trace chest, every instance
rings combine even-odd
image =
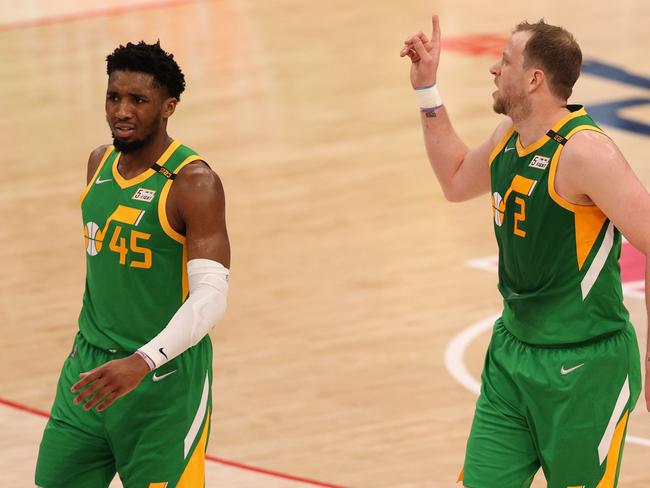
[[[493,161],[490,169],[491,175],[491,195],[496,234],[505,234],[525,239],[535,224],[539,224],[553,206],[549,193],[548,188],[553,159],[556,147],[549,144],[527,155],[519,155],[516,149],[508,150],[508,145]]]

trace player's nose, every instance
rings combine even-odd
[[[122,99],[118,104],[115,112],[115,116],[119,119],[127,119],[131,117],[132,113],[130,109],[130,105],[127,100]]]

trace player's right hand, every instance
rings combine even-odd
[[[80,373],[81,379],[70,388],[73,393],[78,393],[74,400],[74,404],[84,404],[83,409],[87,411],[96,406],[96,411],[102,411],[111,405],[119,398],[125,395],[137,387],[145,376],[150,372],[149,367],[142,357],[135,353],[127,357],[109,361],[89,371]]]
[[[409,36],[404,42],[405,46],[400,52],[400,57],[408,56],[412,61],[410,73],[411,82],[414,89],[430,86],[436,84],[437,71],[439,63],[441,46],[440,35],[439,19],[437,15],[433,15],[432,20],[432,33],[430,41],[422,31]]]

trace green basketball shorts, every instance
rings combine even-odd
[[[84,411],[81,405],[73,404],[74,395],[69,388],[80,379],[79,373],[90,370],[112,360],[129,356],[127,352],[110,352],[90,345],[79,332],[75,339],[72,351],[63,366],[50,419],[46,426],[40,448],[36,469],[35,481],[37,486],[45,488],[107,488],[117,471],[125,488],[203,488],[205,475],[205,452],[210,429],[212,365],[212,347],[208,335],[197,345],[146,376],[138,387],[101,412],[94,410]]]
[[[464,467],[459,480],[471,488],[529,488],[540,465],[550,488],[614,488],[617,482],[628,418],[639,396],[641,387],[640,357],[635,331],[629,323],[620,331],[600,340],[569,347],[536,347],[521,342],[509,333],[500,318],[495,324],[482,375],[482,385],[467,446]]]

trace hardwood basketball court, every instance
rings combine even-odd
[[[6,223],[0,227],[0,246],[4,266],[0,281],[0,430],[0,485],[33,487],[33,468],[45,418],[16,406],[49,411],[60,367],[72,343],[84,285],[84,248],[78,198],[83,188],[88,152],[110,139],[103,112],[106,54],[129,40],[160,41],[176,57],[187,76],[187,89],[169,125],[170,134],[198,151],[222,177],[226,191],[228,224],[233,249],[231,289],[227,317],[212,332],[215,351],[214,409],[207,486],[250,487],[339,486],[373,488],[452,487],[461,466],[476,397],[470,380],[477,382],[489,333],[479,325],[501,309],[491,257],[496,254],[489,198],[456,205],[445,201],[429,167],[422,143],[417,103],[408,82],[408,62],[398,56],[404,37],[415,30],[430,31],[430,13],[440,14],[445,46],[439,74],[440,89],[458,132],[472,145],[487,137],[500,118],[491,111],[492,78],[488,72],[511,28],[521,20],[544,17],[573,31],[581,45],[587,65],[571,99],[603,114],[601,121],[645,184],[650,186],[650,70],[647,63],[649,3],[632,0],[613,2],[480,2],[475,0],[322,2],[283,0],[54,1],[32,0],[0,9],[1,102],[0,145],[3,149],[0,209]],[[649,485],[650,419],[641,398],[631,419],[619,487],[641,488]],[[625,247],[626,300],[643,346],[646,338],[639,253]]]

